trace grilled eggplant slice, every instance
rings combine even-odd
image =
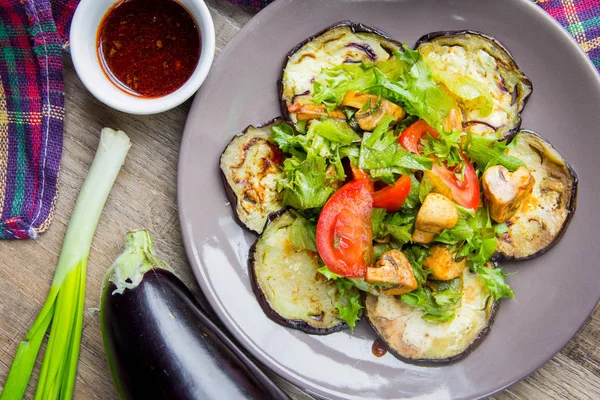
[[[366,314],[372,326],[380,337],[385,341],[391,352],[403,361],[418,363],[434,363],[454,361],[465,356],[486,335],[490,328],[496,308],[496,304],[483,279],[466,268],[462,275],[463,296],[460,305],[455,311],[456,315],[452,321],[439,323],[428,322],[422,318],[424,314],[422,311],[402,302],[399,297],[382,295],[376,296],[368,294],[366,300]]]
[[[293,48],[287,55],[279,85],[282,114],[286,120],[295,124],[298,122],[298,115],[303,109],[310,109],[315,107],[312,101],[313,81],[323,68],[328,68],[347,63],[373,62],[387,60],[396,51],[401,50],[402,45],[392,39],[386,34],[376,29],[360,24],[345,21],[336,24],[305,40]],[[330,115],[335,118],[337,114]],[[338,113],[344,118],[343,113]],[[322,112],[326,113],[324,107]]]
[[[532,194],[524,200],[519,210],[506,222],[508,230],[499,240],[499,246],[498,250],[502,258],[509,259],[527,259],[532,258],[545,252],[560,239],[575,211],[578,179],[574,171],[565,160],[550,143],[532,131],[520,131],[513,139],[508,148],[507,154],[517,157],[525,163],[535,179]]]
[[[261,233],[270,214],[283,208],[282,195],[277,190],[277,182],[283,175],[282,168],[283,154],[276,144],[272,141],[271,127],[281,122],[280,117],[265,124],[257,126],[249,126],[239,135],[234,137],[222,154],[220,160],[220,166],[224,183],[228,197],[238,220],[243,226],[257,233]]]
[[[347,328],[347,324],[339,318],[336,303],[338,292],[337,284],[333,281],[329,281],[317,271],[320,267],[318,253],[308,250],[299,250],[293,246],[291,237],[292,225],[299,216],[289,210],[282,210],[269,218],[269,222],[250,252],[250,267],[253,290],[266,315],[279,324],[311,334],[328,334]]]
[[[423,56],[425,62],[432,71],[434,79],[446,85],[450,92],[456,95],[461,94],[459,101],[464,115],[463,129],[472,133],[485,132],[492,128],[497,133],[499,138],[515,132],[519,129],[521,122],[521,113],[533,89],[531,82],[519,68],[511,55],[505,47],[495,39],[478,32],[470,31],[431,32],[418,40],[416,47]]]

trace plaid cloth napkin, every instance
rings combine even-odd
[[[589,57],[598,71],[600,72],[600,0],[538,0],[536,2],[540,6],[562,25],[563,25],[576,40]]]
[[[70,21],[79,0],[0,0],[0,239],[36,238],[37,234],[47,229],[52,219],[57,193],[59,167],[61,155],[64,113],[64,101],[61,52],[68,43]],[[568,30],[586,52],[596,67],[600,72],[600,0],[536,0],[537,4],[545,10]],[[258,8],[268,5],[274,0],[228,0],[233,3]]]
[[[0,238],[16,239],[35,238],[38,233],[47,229],[52,219],[57,191],[58,174],[62,148],[63,122],[64,115],[62,61],[62,51],[68,37],[68,26],[76,5],[77,0],[0,0]]]

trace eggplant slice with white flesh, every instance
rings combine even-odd
[[[471,31],[431,32],[417,40],[416,48],[423,56],[425,62],[432,72],[434,80],[445,85],[449,91],[457,97],[463,113],[463,130],[477,134],[487,134],[495,132],[501,138],[517,131],[521,123],[521,113],[533,89],[532,83],[519,68],[509,51],[497,40],[482,33]]]
[[[279,85],[282,114],[286,120],[294,124],[298,122],[298,112],[315,113],[327,113],[323,106],[316,107],[312,101],[313,85],[314,78],[324,69],[347,63],[373,62],[384,61],[391,57],[394,52],[402,50],[402,45],[389,37],[386,33],[362,24],[346,21],[342,21],[305,40],[293,48],[287,55]],[[339,112],[341,118],[345,118],[344,114]]]
[[[497,306],[483,279],[466,268],[462,275],[463,294],[460,305],[455,309],[455,317],[449,322],[429,322],[422,318],[425,312],[401,301],[400,297],[383,295],[376,296],[371,294],[367,294],[365,307],[368,320],[377,333],[387,345],[390,352],[403,361],[414,363],[437,363],[454,361],[467,355],[488,332],[492,323]]]
[[[506,222],[508,230],[499,240],[498,252],[503,259],[528,259],[542,254],[559,241],[566,229],[575,211],[578,179],[576,173],[552,145],[536,133],[524,130],[516,134],[508,147],[507,154],[517,157],[524,162],[535,179],[532,194],[524,200],[518,211]]]
[[[220,159],[220,166],[227,195],[238,221],[245,227],[260,234],[264,227],[269,215],[283,208],[282,195],[277,189],[277,180],[283,177],[282,167],[284,155],[272,139],[271,127],[283,121],[279,118],[261,125],[248,127],[241,134],[234,137],[223,152]]]
[[[311,334],[329,334],[347,328],[347,324],[339,318],[336,303],[338,288],[334,281],[328,281],[319,271],[319,255],[314,251],[304,249],[300,250],[293,245],[292,240],[293,224],[302,218],[292,211],[285,209],[270,216],[268,224],[250,251],[249,265],[253,289],[260,304],[267,316],[279,324]]]

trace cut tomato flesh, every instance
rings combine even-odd
[[[319,217],[316,235],[318,252],[324,262],[331,271],[345,277],[363,277],[372,260],[372,231],[371,218],[373,201],[369,179],[362,178],[351,181],[338,190],[326,203]]]
[[[404,130],[398,139],[399,143],[408,151],[414,153],[420,153],[420,140],[428,134],[437,139],[439,134],[435,129],[430,126],[427,122],[423,120],[419,120],[408,127]]]
[[[411,177],[406,175],[399,178],[394,185],[385,187],[373,193],[373,207],[378,208],[384,208],[389,212],[394,212],[400,210],[411,190]]]
[[[463,160],[462,169],[463,180],[459,179],[454,171],[446,166],[439,163],[435,162],[432,168],[432,172],[439,176],[445,185],[450,188],[454,201],[463,207],[475,210],[479,207],[480,197],[480,191],[478,178],[475,169],[466,156],[462,155]]]
[[[431,171],[441,178],[444,184],[449,187],[454,201],[465,208],[470,208],[474,210],[478,209],[480,198],[480,189],[477,175],[473,166],[467,157],[462,153],[463,162],[462,181],[457,176],[455,170],[444,165],[436,160]],[[439,133],[434,129],[424,120],[419,120],[411,125],[403,131],[398,140],[403,147],[410,152],[417,153],[421,153],[421,146],[420,142],[427,134],[431,135],[434,139],[438,139]]]

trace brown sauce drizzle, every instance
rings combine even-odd
[[[388,349],[387,345],[379,338],[374,341],[374,342],[372,346],[372,354],[378,358],[382,357],[387,353]]]

